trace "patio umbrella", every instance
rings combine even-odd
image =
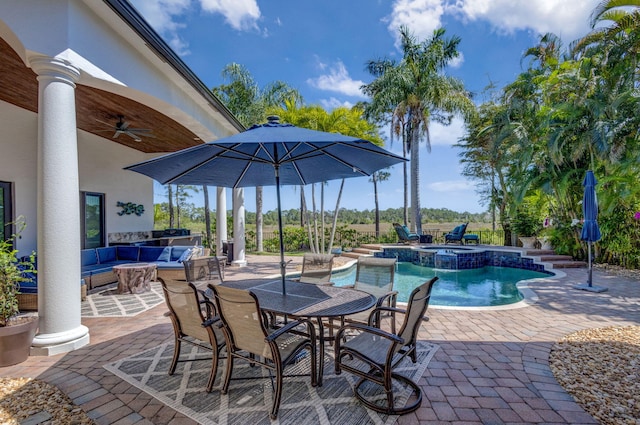
[[[303,185],[336,179],[363,176],[369,176],[376,171],[407,160],[383,149],[366,140],[335,133],[322,132],[279,123],[278,117],[269,117],[269,123],[254,126],[244,132],[138,163],[124,168],[149,176],[163,184],[211,185],[233,188],[276,185],[280,247],[280,263],[283,293],[285,292],[285,270],[280,191],[280,185]]]
[[[581,289],[596,292],[603,292],[608,288],[593,286],[592,281],[592,244],[600,240],[601,236],[600,230],[597,221],[597,214],[598,206],[595,188],[597,181],[593,173],[590,169],[583,180],[584,192],[582,205],[584,222],[581,234],[581,240],[586,241],[588,245],[588,280],[587,284],[581,284],[575,285],[575,289]]]

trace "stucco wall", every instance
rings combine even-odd
[[[153,180],[134,172],[122,170],[124,166],[146,159],[148,155],[81,131],[78,135],[79,168],[80,190],[105,193],[106,233],[146,230],[153,229]],[[3,130],[0,134],[0,143],[2,154],[0,158],[0,180],[14,183],[14,213],[25,217],[27,226],[17,243],[17,249],[26,254],[36,249],[37,221],[36,213],[37,203],[37,174],[36,170],[37,146],[37,115],[4,102],[0,102],[0,126]],[[116,206],[118,201],[145,205],[145,212],[141,217],[134,214],[118,216],[122,209]]]

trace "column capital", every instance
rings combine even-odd
[[[29,65],[38,76],[39,77],[46,77],[63,81],[69,83],[75,87],[75,83],[80,79],[80,70],[67,61],[62,59],[53,57],[38,55],[39,56],[34,56],[29,59]]]

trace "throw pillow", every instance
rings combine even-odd
[[[198,249],[194,247],[195,248],[191,248],[185,249],[181,256],[177,259],[177,262],[180,263],[187,261],[191,258],[195,249]]]

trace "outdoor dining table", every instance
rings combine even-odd
[[[318,385],[321,386],[324,366],[325,343],[333,340],[332,336],[325,336],[323,320],[338,318],[367,310],[376,304],[376,297],[363,291],[329,285],[319,285],[285,280],[286,294],[282,293],[282,279],[269,280],[261,279],[249,279],[236,281],[226,281],[220,285],[229,287],[248,290],[255,294],[258,299],[261,310],[290,317],[301,317],[315,320],[318,326],[319,346]]]

